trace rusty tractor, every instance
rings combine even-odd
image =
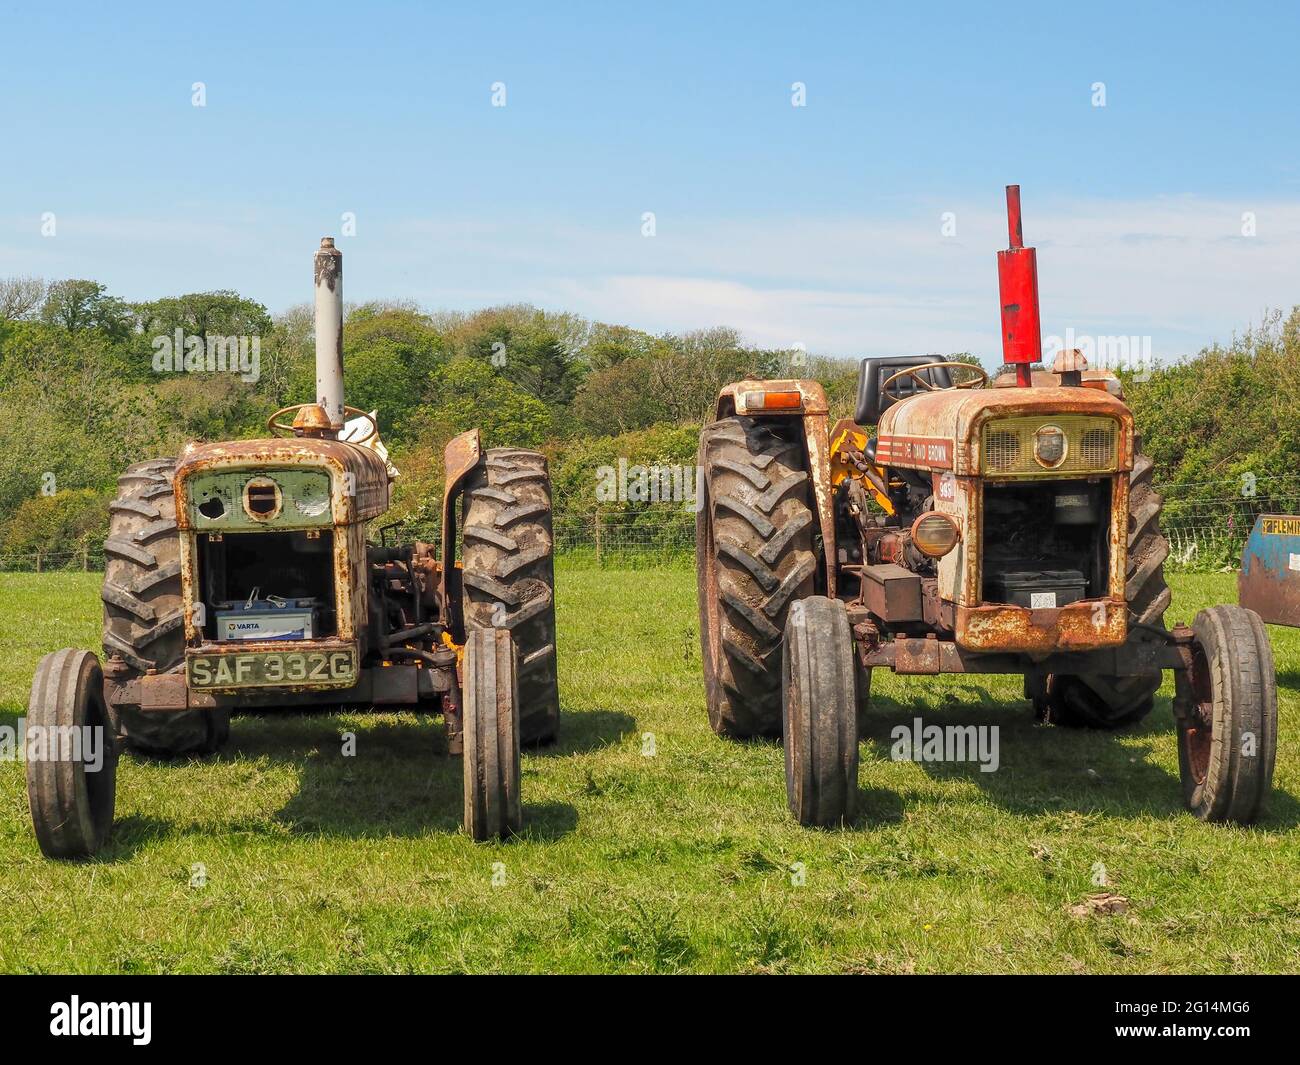
[[[112,829],[117,755],[124,747],[162,757],[215,752],[227,739],[232,709],[316,706],[406,707],[442,714],[451,754],[463,754],[464,828],[476,841],[504,836],[520,828],[520,745],[553,740],[558,724],[550,485],[547,461],[540,453],[510,448],[483,450],[477,430],[463,433],[447,444],[440,544],[370,542],[367,532],[388,509],[392,475],[374,417],[343,403],[342,255],[326,237],[315,256],[317,401],[279,410],[267,422],[272,438],[186,445],[178,457],[136,463],[121,475],[105,550],[103,664],[91,650],[59,650],[41,659],[32,687],[27,728],[63,740],[27,762],[28,791],[36,836],[46,856],[68,858],[93,854]],[[106,735],[108,756],[91,765],[79,736]]]
[[[828,427],[828,405],[821,385],[805,380],[742,381],[723,388],[698,450],[706,497],[697,519],[697,563],[702,652],[710,725],[724,737],[783,736],[789,809],[806,826],[831,826],[853,819],[857,794],[858,735],[874,669],[919,676],[959,673],[1019,673],[1039,719],[1059,726],[1117,730],[1149,714],[1165,669],[1174,672],[1174,706],[1184,804],[1204,821],[1251,822],[1271,789],[1277,729],[1276,680],[1269,641],[1258,614],[1233,604],[1200,610],[1191,625],[1164,625],[1171,598],[1162,570],[1170,547],[1159,529],[1161,499],[1116,376],[1087,368],[1081,352],[1061,352],[1050,372],[1033,368],[1041,357],[1035,250],[1022,245],[1018,186],[1008,191],[1010,248],[998,254],[1006,371],[993,383],[978,365],[930,356],[870,358],[861,363],[856,417]]]

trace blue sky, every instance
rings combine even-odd
[[[1003,185],[1022,184],[1027,241],[1038,245],[1045,334],[1145,334],[1165,358],[1232,336],[1273,308],[1300,302],[1300,144],[1296,136],[1298,12],[1284,5],[1057,5],[1039,12],[1002,6],[790,4],[494,4],[384,4],[30,5],[6,13],[0,182],[0,274],[95,277],[129,300],[224,286],[280,309],[310,297],[310,256],[320,234],[339,234],[342,212],[355,212],[357,235],[344,238],[348,298],[411,297],[434,309],[522,301],[658,331],[730,323],[758,343],[848,355],[968,349],[997,362],[996,248],[1004,246]],[[805,83],[807,107],[791,107],[792,83]],[[191,106],[193,82],[206,83],[206,107]],[[491,106],[493,82],[506,84],[506,107]],[[43,213],[54,212],[57,235],[41,236]],[[1093,107],[1093,83],[1105,83],[1106,107]],[[655,236],[641,235],[645,211],[655,212]],[[946,212],[956,216],[955,236],[940,232]],[[1245,213],[1255,216],[1255,235],[1242,235]]]

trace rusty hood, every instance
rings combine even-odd
[[[950,450],[942,464],[959,476],[976,474],[979,470],[981,428],[989,419],[1022,415],[1104,415],[1116,419],[1120,425],[1120,468],[1127,468],[1132,452],[1133,417],[1127,406],[1119,399],[1100,389],[1076,387],[1034,387],[1018,388],[947,389],[908,397],[883,412],[878,427],[879,438],[914,441],[919,448],[930,444],[941,449],[946,442]]]
[[[267,469],[322,468],[330,473],[335,500],[333,508],[335,523],[346,524],[368,520],[386,512],[389,500],[389,476],[385,460],[371,449],[343,441],[314,438],[274,438],[211,443],[193,442],[182,448],[174,477],[179,521],[188,511],[186,485],[192,474],[232,469]]]

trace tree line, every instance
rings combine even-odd
[[[619,511],[637,521],[648,509],[634,500],[599,499],[597,470],[625,460],[632,466],[694,465],[698,433],[722,384],[747,377],[812,377],[826,385],[834,417],[851,416],[856,389],[857,362],[753,346],[729,326],[661,335],[516,303],[472,312],[427,311],[409,301],[378,301],[346,307],[344,342],[347,403],[378,412],[381,430],[402,475],[395,484],[393,517],[417,535],[431,535],[440,503],[443,444],[457,432],[478,426],[488,444],[541,448],[551,459],[557,516]],[[0,553],[75,551],[102,540],[117,476],[130,462],[176,453],[185,441],[265,436],[264,420],[277,408],[311,399],[315,388],[312,310],[306,303],[272,315],[263,304],[232,291],[192,293],[144,302],[122,301],[93,280],[0,279]],[[1274,315],[1244,334],[1125,383],[1143,438],[1166,480],[1195,487],[1251,473],[1264,485],[1295,477],[1300,451],[1300,314],[1300,310]],[[248,338],[242,369],[214,370],[198,359],[159,359],[182,338],[196,355],[210,349],[213,339]]]

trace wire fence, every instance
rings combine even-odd
[[[1300,514],[1300,479],[1260,478],[1256,481],[1220,481],[1156,486],[1165,499],[1160,523],[1171,545],[1168,568],[1187,570],[1237,569],[1245,540],[1260,513]],[[648,568],[691,565],[695,548],[695,516],[680,505],[650,505],[634,512],[556,515],[553,523],[556,558],[568,565],[616,568]],[[94,543],[73,550],[0,554],[0,572],[102,571],[105,565],[102,544]]]

